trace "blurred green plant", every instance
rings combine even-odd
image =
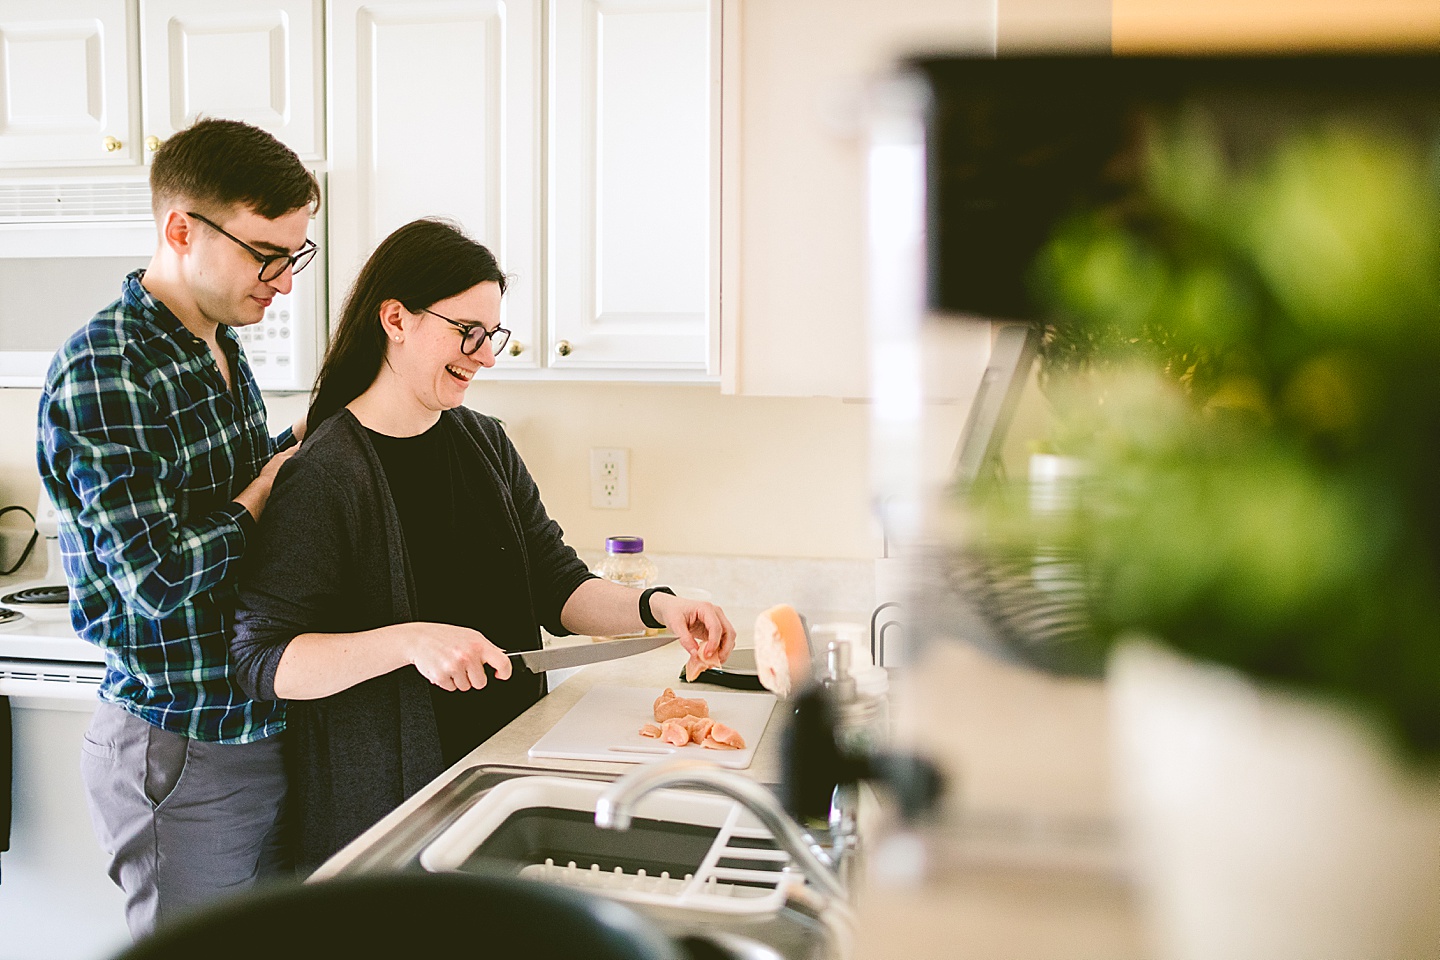
[[[1345,700],[1373,712],[1417,754],[1440,758],[1440,147],[1379,126],[1336,121],[1288,133],[1244,163],[1228,157],[1215,130],[1194,114],[1155,130],[1150,137],[1139,188],[1120,205],[1080,212],[1058,228],[1034,265],[1033,289],[1048,311],[1041,380],[1058,418],[1057,448],[1087,461],[1086,479],[1070,511],[1042,516],[1027,513],[1015,492],[989,491],[971,536],[995,555],[1062,549],[1076,560],[1097,656],[1125,632],[1147,632],[1192,655]]]

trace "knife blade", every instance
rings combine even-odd
[[[522,661],[529,670],[536,673],[557,669],[573,667],[627,657],[658,648],[678,639],[674,634],[653,635],[564,646],[538,650],[517,651],[508,653],[510,659]]]

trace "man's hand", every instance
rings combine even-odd
[[[468,628],[439,623],[415,622],[406,625],[405,639],[407,660],[430,682],[446,690],[466,690],[483,688],[487,681],[485,669],[487,664],[494,669],[497,679],[504,680],[511,676],[512,665],[508,656],[479,632]]]
[[[276,476],[281,466],[298,450],[298,446],[293,446],[273,456],[264,466],[257,477],[235,497],[235,501],[249,511],[254,518],[258,520],[268,500]]]

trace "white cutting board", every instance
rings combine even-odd
[[[735,729],[747,744],[743,750],[714,750],[692,743],[681,748],[639,735],[642,724],[654,722],[653,703],[662,694],[664,687],[630,687],[600,684],[590,688],[562,718],[528,750],[529,757],[641,763],[677,756],[694,757],[739,770],[749,767],[777,699],[769,693],[676,691],[679,696],[705,699],[709,707],[709,716]]]

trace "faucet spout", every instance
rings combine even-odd
[[[703,761],[678,758],[648,765],[617,779],[597,800],[594,823],[602,829],[628,830],[635,805],[652,790],[670,787],[701,788],[727,796],[741,804],[757,818],[791,857],[807,879],[832,898],[844,902],[847,893],[836,874],[834,861],[819,843],[790,818],[776,798],[756,782]]]

